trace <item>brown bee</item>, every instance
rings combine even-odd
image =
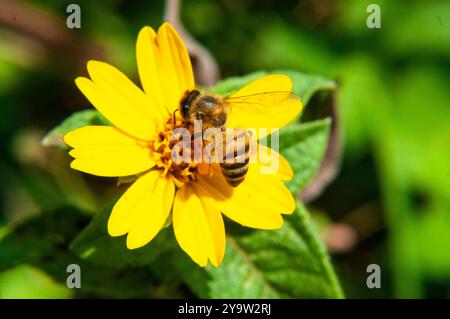
[[[220,164],[222,173],[228,184],[234,187],[238,186],[244,179],[249,167],[250,153],[251,133],[241,128],[236,128],[227,133],[226,128],[229,110],[233,107],[237,107],[244,111],[246,107],[255,107],[258,111],[267,113],[268,108],[273,112],[273,105],[292,97],[299,98],[289,92],[275,91],[277,92],[267,92],[228,98],[224,98],[216,94],[202,93],[197,90],[193,90],[185,93],[180,103],[180,112],[188,128],[192,127],[195,121],[201,121],[203,133],[207,128],[215,128],[221,131],[223,135],[224,145],[223,159]]]

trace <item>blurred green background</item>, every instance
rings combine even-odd
[[[338,82],[337,103],[343,149],[341,167],[337,177],[316,200],[308,204],[331,254],[332,261],[347,297],[356,298],[450,298],[450,1],[376,0],[381,7],[381,29],[368,29],[366,7],[375,1],[355,0],[342,1],[208,0],[187,0],[182,3],[181,17],[186,29],[216,58],[222,78],[263,70],[286,69],[324,75]],[[42,212],[71,208],[66,212],[73,228],[65,231],[73,236],[87,224],[93,212],[98,211],[116,192],[110,180],[77,174],[69,169],[69,157],[59,150],[43,148],[40,142],[45,133],[73,112],[89,107],[73,81],[76,76],[85,74],[85,62],[94,56],[114,65],[137,80],[134,46],[138,32],[143,25],[159,26],[163,20],[164,1],[77,1],[81,8],[81,29],[65,29],[66,7],[71,1],[46,0],[17,2],[0,0],[0,85],[0,178],[1,182],[0,241],[27,217]],[[37,220],[32,228],[32,241],[22,236],[17,244],[33,265],[15,265],[14,252],[0,253],[0,285],[21,286],[18,282],[33,282],[41,287],[38,293],[33,287],[24,292],[25,296],[69,297],[71,293],[64,289],[64,279],[56,281],[59,263],[66,265],[72,261],[62,247],[57,256],[53,252],[45,255],[46,266],[41,269],[32,263],[37,254],[49,251],[49,242],[64,247],[64,239],[57,237],[60,226],[55,224],[50,232]],[[77,292],[75,296],[121,296],[110,292],[125,283],[108,279],[117,277],[117,271],[102,274],[101,288],[87,293]],[[156,284],[153,290],[133,291],[136,296],[190,296],[189,289],[177,286],[162,288]],[[4,8],[18,3],[23,10],[32,10],[28,28],[17,27],[14,16],[8,16]],[[366,267],[371,263],[380,264],[382,273],[381,289],[368,289]],[[139,282],[139,268],[128,281]],[[29,26],[36,26],[38,31],[30,32]],[[72,214],[71,210],[81,211],[82,215]],[[59,277],[65,278],[65,267]],[[157,283],[160,278],[149,278]]]

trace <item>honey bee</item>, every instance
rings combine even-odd
[[[287,99],[298,99],[299,97],[290,92],[281,91],[265,92],[249,95],[226,98],[216,94],[202,93],[196,90],[186,92],[180,103],[179,111],[188,129],[193,125],[195,121],[201,121],[202,128],[202,132],[209,128],[213,128],[219,130],[223,133],[224,149],[225,151],[220,165],[222,174],[229,185],[236,187],[244,180],[249,168],[250,152],[250,145],[252,137],[250,132],[238,127],[233,130],[231,135],[226,133],[228,113],[233,106],[244,112],[250,108],[252,108],[262,115],[269,116],[277,112],[275,105],[281,103]],[[230,145],[233,146],[230,153]],[[235,128],[237,123],[233,123]]]

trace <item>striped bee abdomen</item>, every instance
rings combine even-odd
[[[228,184],[234,187],[238,186],[244,179],[249,167],[250,153],[250,146],[251,136],[242,129],[237,129],[231,130],[231,133],[224,134],[224,151],[225,149],[223,160],[221,164],[221,170],[224,177]]]

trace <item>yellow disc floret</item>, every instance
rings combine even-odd
[[[181,140],[176,136],[174,136],[173,132],[176,128],[185,126],[184,120],[179,116],[171,116],[166,122],[164,129],[157,135],[157,139],[150,143],[152,155],[157,167],[163,170],[162,175],[167,176],[172,178],[176,186],[180,187],[191,181],[195,181],[198,170],[198,164],[193,162],[194,161],[177,163],[172,160],[172,150],[175,144]]]

